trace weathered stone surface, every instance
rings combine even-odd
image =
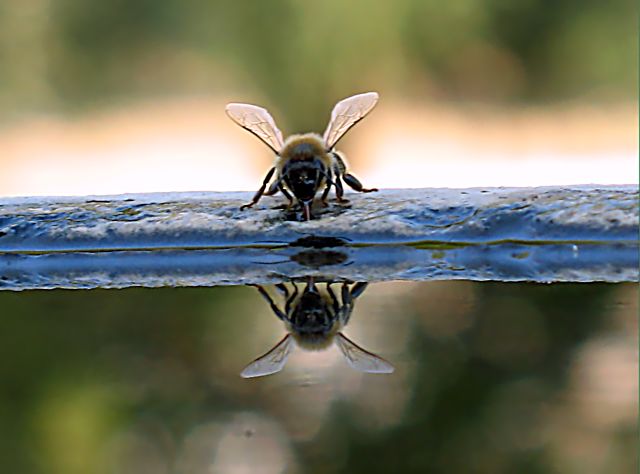
[[[638,279],[638,186],[576,186],[564,188],[387,190],[367,195],[349,195],[350,204],[316,208],[314,221],[300,222],[298,213],[271,208],[283,201],[266,197],[255,208],[239,211],[239,206],[250,198],[250,193],[185,193],[76,198],[12,198],[0,201],[0,288],[16,289],[65,287],[70,288],[228,284],[274,281],[281,278],[315,275],[356,280],[418,279],[457,279],[527,281],[634,281]]]

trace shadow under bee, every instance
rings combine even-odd
[[[308,277],[302,289],[295,282],[275,284],[275,289],[280,293],[282,301],[280,306],[262,285],[253,285],[269,305],[275,316],[284,324],[287,334],[270,350],[253,361],[240,373],[243,378],[261,377],[279,372],[283,369],[292,351],[295,347],[310,351],[317,351],[326,349],[334,344],[338,347],[348,364],[357,371],[368,373],[391,373],[395,369],[389,362],[358,345],[342,333],[348,323],[353,312],[356,300],[366,289],[369,283],[359,282],[340,282],[339,297],[332,287],[333,281],[317,282],[313,277]]]
[[[273,261],[267,262],[255,262],[257,263],[273,265],[293,262],[299,265],[316,269],[324,266],[341,265],[350,265],[348,252],[334,249],[338,247],[346,247],[348,244],[348,240],[343,238],[330,236],[320,236],[309,234],[294,241],[288,244],[287,249],[301,248],[304,249],[288,256],[288,260]]]
[[[290,260],[303,266],[317,269],[324,266],[339,265],[343,264],[348,265],[348,255],[343,252],[331,250],[317,250],[305,250],[291,256]]]
[[[315,202],[310,208],[311,211],[309,219],[306,218],[304,208],[300,205],[279,205],[272,208],[282,210],[282,220],[297,222],[308,220],[315,220],[325,217],[335,217],[339,216],[348,210],[352,208],[351,204],[347,202],[337,203],[329,203],[324,206],[321,201],[319,202]]]

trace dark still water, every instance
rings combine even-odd
[[[346,285],[302,282],[276,286],[65,291],[0,292],[0,381],[0,454],[1,472],[62,474],[123,473],[317,473],[350,472],[517,473],[636,473],[638,376],[637,284],[523,284],[451,282],[396,282]]]

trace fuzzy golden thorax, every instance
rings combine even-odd
[[[314,133],[305,133],[307,134],[292,135],[287,138],[284,145],[279,154],[276,165],[280,171],[288,161],[311,161],[315,159],[321,160],[327,169],[331,169],[332,161],[331,155],[327,151],[322,137]]]
[[[309,351],[321,351],[326,349],[334,343],[335,338],[339,331],[340,328],[337,324],[329,333],[306,334],[302,334],[292,331],[291,334],[296,342],[297,345],[303,349]]]

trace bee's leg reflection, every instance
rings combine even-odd
[[[251,207],[257,203],[264,193],[267,185],[271,179],[275,171],[275,167],[272,167],[269,171],[265,177],[261,186],[253,197],[251,202],[241,206],[239,210],[243,210],[249,207]]]
[[[352,300],[348,285],[345,281],[341,286],[341,290],[342,304],[344,307],[348,308],[349,312],[350,313],[352,309]]]
[[[332,302],[332,306],[335,314],[338,314],[340,310],[340,304],[333,290],[330,285],[331,285],[331,281],[326,284],[326,289],[328,294],[330,295]]]
[[[364,291],[367,287],[369,283],[361,282],[356,282],[350,289],[346,281],[342,286],[341,291],[342,303],[341,316],[342,322],[345,326],[349,320],[354,307],[355,301]]]
[[[354,300],[362,294],[369,284],[365,282],[358,282],[351,288],[350,295],[353,301]]]
[[[289,291],[287,287],[284,283],[279,283],[275,285],[276,289],[282,293],[285,298],[288,299],[289,295]]]
[[[271,309],[281,321],[286,321],[287,319],[286,315],[280,309],[263,287],[259,285],[249,285],[255,287],[263,297],[269,304]]]
[[[289,296],[285,304],[285,313],[288,314],[292,314],[290,313],[291,309],[291,306],[296,299],[298,295],[298,288],[295,283],[292,283],[293,291],[293,293],[290,298]]]

